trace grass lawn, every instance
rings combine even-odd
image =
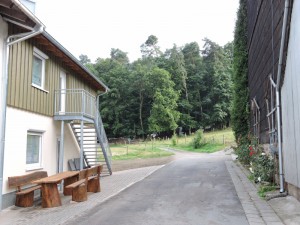
[[[194,152],[205,153],[211,153],[225,149],[227,146],[227,145],[215,143],[207,143],[205,144],[199,148],[195,149],[192,145],[180,145],[173,147],[176,149],[188,151]]]
[[[172,155],[174,154],[160,149],[161,148],[168,147],[180,150],[190,151],[194,152],[211,153],[222,150],[227,147],[235,144],[234,137],[233,133],[231,129],[222,130],[209,132],[204,132],[204,140],[205,144],[200,148],[196,149],[193,148],[192,142],[194,135],[178,137],[176,141],[177,142],[175,146],[172,145],[171,139],[157,139],[153,141],[149,141],[141,142],[134,144],[128,144],[124,145],[120,144],[111,144],[110,146],[112,153],[112,160],[121,160],[134,159],[141,158],[139,159],[152,158],[163,157]]]
[[[122,145],[124,146],[118,145],[111,145],[112,157],[113,160],[119,160],[136,159],[141,158],[139,159],[151,158],[155,158],[168,156],[173,155],[173,153],[161,150],[157,145],[153,143],[153,147],[151,142],[147,142],[139,144]]]

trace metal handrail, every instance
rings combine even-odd
[[[106,161],[109,172],[112,173],[111,166],[112,155],[111,152],[106,134],[103,124],[101,116],[99,110],[97,110],[97,117],[95,123],[96,121],[96,126],[97,136],[98,136],[100,140],[99,140],[102,150],[104,150],[103,153],[104,157]]]
[[[96,116],[96,104],[95,106],[96,97],[87,91],[83,89],[62,89],[58,90],[55,90],[54,111],[54,115],[68,115],[77,116],[75,115],[85,116],[93,118],[97,117]]]
[[[95,129],[97,133],[98,140],[110,174],[112,173],[111,166],[111,160],[112,156],[107,137],[104,128],[102,120],[97,105],[96,97],[87,91],[83,89],[62,89],[60,90],[55,90],[54,115],[57,116],[67,116],[82,117],[78,119],[82,119],[84,117],[88,117],[93,120],[95,125]]]

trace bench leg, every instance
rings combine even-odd
[[[93,193],[99,192],[101,191],[100,184],[100,178],[95,178],[90,180],[89,179],[88,184],[87,191],[90,192],[95,192]]]
[[[87,188],[86,183],[85,185],[84,183],[80,185],[74,188],[73,187],[72,196],[72,201],[80,202],[88,200],[87,199]]]
[[[20,195],[16,195],[16,198],[15,205],[19,207],[29,207],[33,206],[34,198],[34,191],[31,192],[26,194]]]
[[[55,207],[60,206],[62,205],[60,196],[58,190],[57,184],[55,183],[43,183],[42,186],[42,207],[45,208]]]

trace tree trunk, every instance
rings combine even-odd
[[[140,123],[142,131],[142,136],[144,140],[144,133],[143,122],[142,115],[143,101],[143,96],[141,91],[139,92],[140,96],[140,102],[139,113]]]

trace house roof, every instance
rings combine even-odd
[[[55,56],[59,58],[65,65],[88,82],[91,86],[98,90],[103,91],[107,91],[110,89],[101,81],[84,66],[66,49],[46,31],[43,31],[43,33],[34,37],[33,37],[39,44],[44,46],[46,50],[50,52]],[[44,26],[39,19],[35,16],[23,5],[17,0],[0,0],[0,15],[8,20],[6,21],[10,22],[10,20],[17,23],[14,24],[19,24],[23,26],[28,27],[28,29],[33,28],[37,25],[41,25]]]
[[[41,21],[39,21],[37,17],[36,17],[25,7],[17,0],[1,0],[0,3],[0,14],[4,17],[17,22],[26,26],[33,27],[38,24],[36,23],[42,24]]]
[[[87,81],[89,82],[89,84],[98,90],[104,91],[108,91],[109,89],[106,85],[93,74],[84,66],[66,49],[48,33],[45,30],[43,33],[34,37],[34,39],[48,51],[60,59],[61,62],[77,74],[79,75]]]

